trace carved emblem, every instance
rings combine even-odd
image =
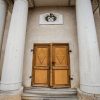
[[[51,13],[49,14],[45,17],[45,20],[48,22],[53,22],[57,20],[57,17],[52,13]]]

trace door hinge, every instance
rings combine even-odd
[[[31,78],[32,78],[32,76],[28,77]]]
[[[72,52],[72,50],[69,50],[69,52]]]
[[[70,76],[70,80],[73,80],[72,76],[71,78]]]
[[[34,52],[34,49],[31,49],[31,52]]]

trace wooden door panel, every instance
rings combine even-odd
[[[49,65],[49,46],[46,44],[42,44],[40,45],[35,45],[34,47],[35,53],[34,52],[34,57],[33,61],[34,59],[33,64],[33,79],[32,84],[36,86],[48,86],[49,84],[49,68],[50,70]]]
[[[64,86],[69,87],[70,86],[70,82],[69,71],[70,73],[69,68],[69,45],[67,44],[53,44],[52,49],[52,61],[53,59],[52,64],[52,68],[53,72],[52,79],[53,81],[52,82],[54,87],[66,87]]]
[[[56,62],[55,65],[56,66],[60,67],[58,66],[64,66],[68,65],[68,61],[67,58],[68,60],[67,56],[68,58],[66,51],[66,46],[61,46],[63,47],[59,46],[58,47],[54,47],[54,54],[55,52],[54,57],[54,61]]]
[[[55,66],[60,67],[60,66],[63,67],[69,67],[69,50],[68,46],[64,45],[57,45],[59,46],[55,45],[53,47],[53,62],[56,64],[53,66],[57,67]]]
[[[34,81],[36,82],[34,83],[39,85],[39,84],[43,85],[46,84],[47,86],[48,80],[48,71],[46,70],[35,70],[35,77],[34,75],[35,79]]]
[[[58,86],[62,87],[65,86],[69,86],[69,70],[53,70],[53,77],[54,81],[53,79],[53,85],[54,87]]]
[[[46,47],[37,47],[36,50],[35,55],[36,53],[36,60],[35,65],[38,67],[42,67],[40,66],[47,67],[48,65],[48,48]]]

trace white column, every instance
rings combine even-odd
[[[26,0],[15,0],[13,9],[11,21],[9,30],[7,42],[6,47],[4,59],[2,74],[1,81],[1,90],[13,90],[20,89],[22,84],[22,73],[23,65],[24,49],[25,40],[26,30],[27,23],[28,9],[28,1]]]
[[[99,49],[97,39],[96,30],[94,20],[92,9],[91,0],[76,0],[76,9],[77,25],[78,36],[79,50],[79,59],[80,75],[80,89],[85,92],[89,93],[100,94],[100,60]]]
[[[5,0],[0,0],[0,53],[1,55],[1,50],[3,38],[3,35],[5,23],[7,8],[7,5]]]

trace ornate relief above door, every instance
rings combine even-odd
[[[63,15],[62,14],[50,12],[51,13],[45,13],[40,15],[39,22],[40,25],[62,25],[63,23]]]

